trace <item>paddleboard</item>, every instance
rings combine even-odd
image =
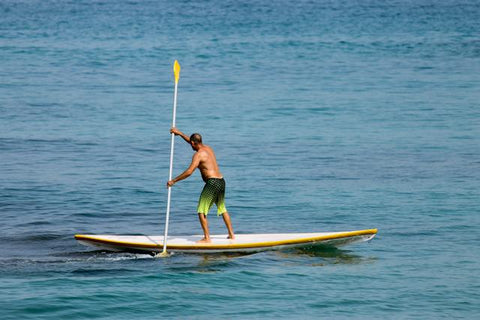
[[[339,232],[299,233],[267,234],[236,234],[235,240],[227,239],[227,235],[215,235],[211,236],[211,243],[197,243],[203,236],[199,235],[187,236],[167,236],[167,252],[206,253],[231,253],[235,252],[242,253],[257,252],[269,250],[278,250],[321,245],[337,247],[359,242],[370,241],[376,234],[378,229],[369,229],[367,230],[362,230]],[[79,234],[74,236],[78,242],[82,244],[110,251],[141,252],[157,253],[163,251],[163,236],[133,235],[81,235]]]

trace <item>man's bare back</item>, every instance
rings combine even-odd
[[[198,156],[199,160],[198,168],[201,172],[202,178],[205,182],[210,178],[222,178],[222,175],[219,170],[215,155],[213,151],[210,147],[206,145],[202,145],[199,149],[194,156]]]
[[[170,132],[182,137],[186,142],[190,144],[193,150],[196,151],[192,158],[192,161],[189,167],[180,175],[173,180],[169,181],[168,186],[173,186],[173,184],[177,182],[187,178],[198,168],[201,172],[202,178],[205,182],[211,178],[222,178],[222,175],[219,170],[215,155],[212,149],[208,146],[203,144],[202,142],[196,143],[176,128],[172,128]]]

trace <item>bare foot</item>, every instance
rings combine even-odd
[[[234,240],[235,238],[235,236],[234,235],[230,235],[226,238],[229,239]]]
[[[210,238],[202,238],[202,239],[196,242],[197,243],[211,243],[211,242]]]

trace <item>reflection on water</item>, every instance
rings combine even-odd
[[[366,257],[351,253],[351,251],[339,249],[331,246],[321,246],[317,245],[315,246],[311,246],[283,251],[278,251],[277,255],[283,258],[288,259],[290,263],[296,263],[293,261],[301,261],[302,264],[309,263],[305,258],[321,258],[321,260],[316,259],[310,260],[310,265],[315,266],[321,266],[337,264],[357,264],[372,263],[376,261],[377,257]]]
[[[315,245],[306,247],[274,251],[270,251],[246,253],[200,253],[196,254],[188,253],[171,253],[167,258],[158,258],[150,259],[154,256],[148,254],[119,253],[100,251],[94,251],[78,253],[73,254],[76,257],[68,256],[68,260],[74,259],[83,260],[88,263],[96,262],[97,263],[108,262],[129,261],[134,262],[134,260],[141,261],[146,259],[152,261],[154,265],[150,266],[158,270],[158,266],[166,272],[171,272],[176,274],[188,272],[201,273],[216,273],[237,268],[243,269],[242,264],[268,265],[280,262],[288,266],[314,266],[312,267],[335,265],[350,265],[372,263],[377,262],[377,257],[368,256],[368,257],[352,253],[352,251],[339,249],[331,246],[327,246]],[[148,267],[144,265],[143,268]]]
[[[236,262],[239,258],[250,256],[255,253],[203,253],[193,254],[177,253],[176,256],[179,260],[169,262],[168,265],[169,270],[182,271],[192,271],[202,273],[211,273],[218,272],[237,265]]]

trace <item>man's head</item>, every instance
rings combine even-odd
[[[195,133],[190,136],[190,143],[193,149],[197,151],[199,147],[202,143],[202,138],[200,134],[196,133]]]

